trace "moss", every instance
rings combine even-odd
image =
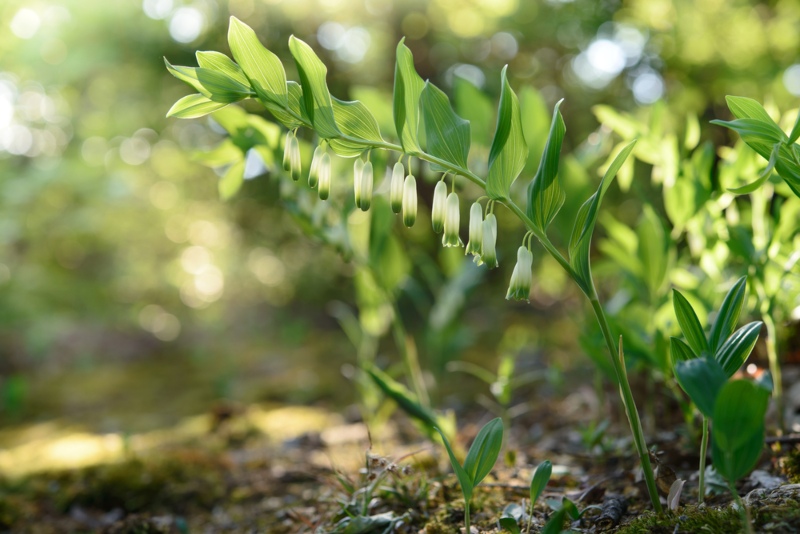
[[[784,473],[790,482],[795,484],[800,483],[800,449],[795,449],[784,458],[781,465]]]

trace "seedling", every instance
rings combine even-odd
[[[474,490],[495,465],[502,446],[503,434],[503,424],[501,418],[495,418],[484,426],[479,432],[469,450],[463,466],[458,461],[445,434],[437,428],[448,454],[451,464],[456,475],[465,500],[465,533],[470,534],[470,501]]]
[[[743,527],[749,531],[750,525],[746,510],[734,486],[735,481],[751,470],[759,459],[765,436],[764,417],[772,388],[769,380],[757,383],[741,380],[729,381],[730,377],[742,366],[754,348],[761,326],[760,322],[750,323],[733,332],[742,308],[747,279],[743,277],[728,291],[707,339],[693,308],[683,296],[675,290],[674,303],[677,317],[688,344],[676,338],[671,339],[675,375],[680,385],[699,409],[703,417],[703,432],[700,455],[698,502],[703,502],[705,491],[705,463],[708,440],[709,419],[713,420],[713,458],[715,468],[725,479],[743,514]]]

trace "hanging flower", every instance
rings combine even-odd
[[[480,202],[474,202],[470,209],[469,230],[469,240],[464,254],[472,254],[479,258],[481,252],[483,212]]]
[[[416,181],[414,175],[408,175],[405,179],[403,187],[403,194],[402,205],[403,221],[406,227],[412,227],[415,223],[417,212],[417,200]]]
[[[298,139],[293,135],[290,141],[290,145],[291,175],[293,180],[296,181],[299,179],[301,172],[302,167],[300,149]]]
[[[364,166],[364,162],[359,158],[357,158],[354,164],[354,192],[355,202],[356,206],[360,208],[361,204],[361,200],[362,188],[361,184],[362,180],[362,174]]]
[[[331,159],[327,152],[324,152],[320,159],[318,170],[318,192],[320,200],[327,200],[330,194],[331,178]]]
[[[481,258],[482,262],[486,264],[488,268],[495,268],[499,265],[496,254],[496,246],[497,226],[496,219],[493,213],[489,213],[486,217],[482,224],[483,225],[482,232]]]
[[[370,208],[373,190],[373,164],[368,160],[363,167],[361,179],[361,192],[360,207],[362,211],[366,211]]]
[[[392,211],[397,214],[401,212],[403,197],[404,175],[404,167],[402,163],[398,161],[393,167],[390,185],[390,203]]]
[[[432,226],[435,233],[439,233],[443,232],[446,207],[447,187],[444,181],[439,181],[435,187],[432,205],[432,214],[431,218],[432,222]]]
[[[321,145],[318,145],[315,150],[313,155],[311,164],[309,169],[309,173],[308,180],[309,187],[313,188],[317,187],[318,182],[319,178],[319,167],[322,155],[326,152]]]
[[[284,145],[284,151],[282,163],[283,170],[287,172],[291,172],[292,168],[291,152],[292,148],[292,140],[295,136],[294,132],[290,130],[287,132]]]
[[[443,246],[447,247],[458,246],[463,246],[463,243],[459,236],[460,218],[459,200],[458,196],[455,192],[451,192],[447,197],[446,202],[446,209],[444,225],[444,233],[442,241]]]
[[[524,246],[520,246],[517,255],[517,262],[513,271],[510,283],[506,297],[507,300],[524,300],[528,302],[532,283],[532,274],[531,270],[533,257],[531,252]]]

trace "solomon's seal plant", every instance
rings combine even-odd
[[[416,72],[411,52],[401,40],[397,47],[393,103],[396,143],[385,140],[372,113],[360,101],[342,101],[330,95],[326,80],[327,68],[306,42],[291,36],[288,44],[299,76],[299,82],[288,80],[280,59],[260,43],[253,30],[233,16],[227,33],[233,60],[217,52],[197,52],[198,67],[167,66],[172,74],[195,89],[196,93],[180,99],[167,114],[180,118],[197,118],[249,97],[258,101],[288,130],[285,163],[295,181],[302,172],[296,135],[300,128],[309,128],[337,156],[355,159],[353,188],[356,205],[363,210],[370,209],[372,192],[372,164],[369,160],[370,151],[390,151],[428,162],[431,170],[443,174],[434,192],[432,223],[435,232],[443,232],[444,245],[459,246],[456,182],[464,179],[484,189],[488,200],[480,232],[471,230],[468,251],[489,268],[498,267],[496,243],[498,236],[495,208],[502,205],[516,216],[529,234],[529,242],[534,236],[588,298],[603,335],[641,463],[652,506],[658,511],[662,510],[639,417],[623,363],[618,357],[613,335],[595,288],[590,263],[591,242],[602,198],[633,149],[633,142],[619,150],[605,173],[596,192],[579,208],[565,255],[550,240],[547,231],[567,197],[559,178],[559,158],[566,128],[560,112],[560,101],[556,106],[541,162],[527,189],[525,210],[512,198],[511,187],[524,168],[528,152],[522,126],[519,102],[503,68],[496,127],[488,156],[486,177],[482,177],[470,170],[467,163],[470,146],[470,124],[454,113],[446,94],[431,83],[423,81]],[[407,227],[414,223],[417,205],[415,180],[409,175],[404,182],[402,204],[403,221]],[[243,164],[231,168],[219,185],[226,198],[236,193],[243,183]],[[329,198],[330,184],[322,191],[322,158],[319,169],[320,198]],[[448,202],[445,175],[451,180],[453,194]],[[517,276],[518,284],[526,282],[523,272]],[[470,220],[481,218],[471,210]],[[475,247],[480,236],[480,254]],[[525,290],[521,284],[515,295]]]

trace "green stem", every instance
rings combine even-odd
[[[767,330],[766,345],[770,370],[773,381],[773,398],[775,399],[778,416],[778,424],[781,431],[785,431],[784,408],[784,403],[782,387],[782,379],[781,368],[777,346],[777,330],[773,319],[771,313],[765,313],[762,318]]]
[[[465,499],[465,530],[466,534],[471,534],[470,513],[470,507],[469,500]]]
[[[741,498],[733,483],[729,479],[728,484],[729,488],[739,508],[740,516],[742,523],[742,529],[745,534],[753,534],[749,510]]]
[[[639,415],[635,403],[632,391],[628,381],[621,350],[619,352],[619,358],[613,356],[617,351],[604,311],[600,303],[593,285],[591,289],[590,302],[594,311],[610,353],[615,371],[622,399],[633,437],[636,450],[639,457],[650,499],[654,509],[658,513],[662,513],[662,507],[659,498],[654,475]]]
[[[705,492],[705,473],[707,452],[709,429],[708,417],[703,416],[702,421],[702,436],[700,452],[699,477],[698,498],[698,503],[703,505]]]
[[[393,317],[392,325],[395,343],[400,352],[412,382],[414,390],[419,401],[425,408],[430,408],[430,400],[427,389],[424,382],[424,376],[421,369],[416,349],[410,347],[411,341],[407,334],[395,302],[394,304]]]

